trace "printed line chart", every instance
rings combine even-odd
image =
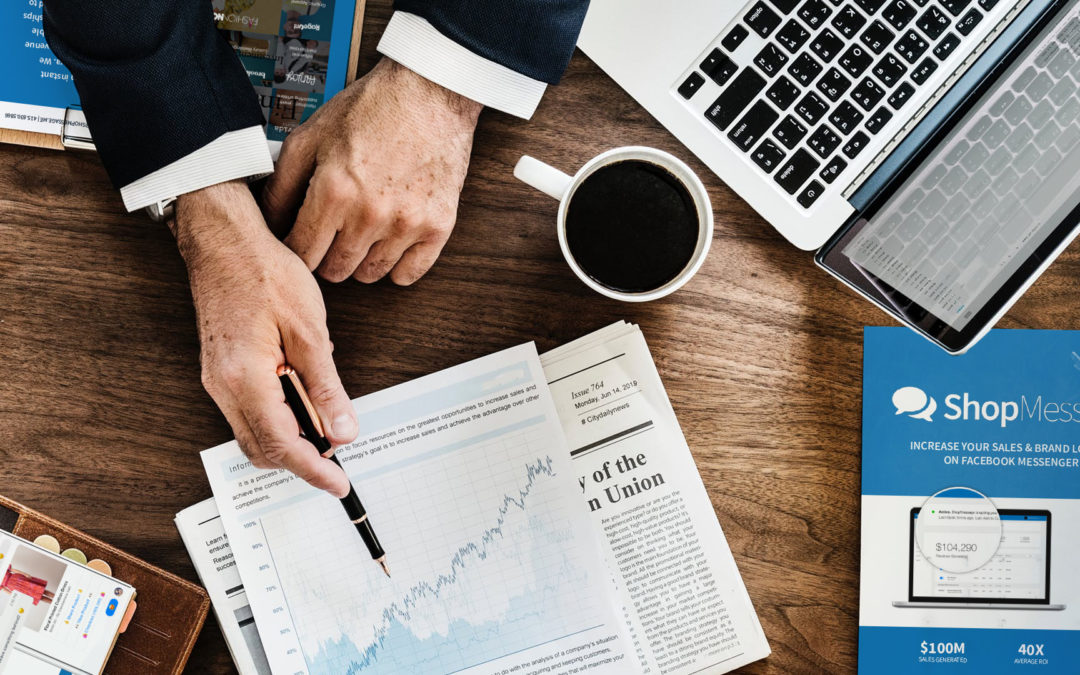
[[[422,456],[415,463],[397,462],[393,471],[365,480],[363,474],[354,477],[388,553],[392,576],[389,580],[372,561],[337,504],[329,500],[314,500],[263,515],[261,522],[281,585],[303,655],[310,673],[453,673],[596,626],[601,620],[583,566],[577,563],[572,529],[585,510],[568,507],[549,452],[540,424],[444,454]]]

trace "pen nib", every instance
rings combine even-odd
[[[378,561],[381,566],[387,577],[390,577],[390,574],[388,566],[384,560],[380,560]]]

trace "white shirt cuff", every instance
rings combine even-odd
[[[392,16],[376,49],[382,54],[431,81],[481,104],[524,119],[530,119],[546,89],[546,83],[530,78],[511,69],[480,56],[443,35],[425,19],[415,14],[397,11]]]
[[[131,212],[174,197],[230,180],[259,177],[273,173],[274,167],[265,133],[261,126],[253,126],[243,129],[224,133],[213,141],[193,152],[121,188],[120,192],[126,209]]]

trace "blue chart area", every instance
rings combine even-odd
[[[393,578],[388,580],[349,533],[334,526],[287,535],[288,526],[269,515],[262,520],[280,577],[291,581],[282,584],[310,673],[452,673],[592,628],[599,623],[572,540],[573,518],[583,517],[579,509],[565,509],[550,457],[539,453],[527,458],[522,451],[543,443],[528,429],[467,450],[407,467],[357,487],[372,504],[387,504],[384,514],[371,514],[388,552]],[[327,547],[327,537],[345,543],[340,547]],[[312,574],[311,569],[328,569],[328,575]],[[328,512],[326,521],[340,522]]]
[[[49,49],[44,36],[41,17],[41,0],[10,0],[3,3],[0,9],[0,54],[5,65],[5,75],[0,80],[0,100],[62,109],[78,103],[78,96],[69,73]]]

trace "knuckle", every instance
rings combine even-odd
[[[288,454],[288,447],[280,441],[274,440],[263,442],[262,446],[264,457],[272,466],[281,466]]]
[[[329,202],[336,203],[340,203],[346,201],[354,191],[347,177],[339,173],[333,173],[323,177],[321,188],[324,196]]]
[[[394,261],[389,261],[384,258],[377,258],[373,259],[365,259],[357,271],[356,276],[360,281],[367,282],[375,282],[387,275],[394,265]]]

